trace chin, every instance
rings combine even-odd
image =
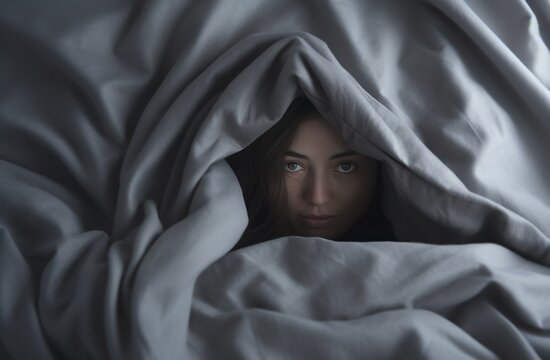
[[[312,228],[306,227],[302,224],[298,223],[294,223],[291,227],[292,229],[291,233],[299,236],[308,237],[319,237],[328,239],[332,240],[336,240],[340,236],[343,234],[340,228],[335,226],[328,228]]]
[[[300,236],[313,237],[319,237],[334,240],[340,236],[334,231],[333,231],[322,229],[308,229],[304,231],[299,232],[303,235]]]

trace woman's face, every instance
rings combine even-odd
[[[314,236],[335,239],[344,234],[359,217],[368,205],[372,197],[375,184],[377,167],[374,159],[361,155],[350,150],[339,135],[319,116],[303,120],[297,129],[285,156],[284,167],[288,206],[288,219],[291,235]]]

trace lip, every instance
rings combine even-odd
[[[327,219],[332,218],[335,216],[333,215],[300,215],[303,217],[307,219],[318,220],[323,220]]]
[[[335,216],[333,215],[301,215],[302,218],[304,222],[308,227],[315,228],[321,228],[325,227],[330,224]]]

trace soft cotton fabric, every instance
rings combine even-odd
[[[260,358],[518,358],[533,359],[550,357],[549,265],[550,257],[549,123],[550,105],[550,5],[543,0],[494,2],[468,1],[226,1],[176,2],[92,1],[35,3],[7,0],[0,7],[0,358],[24,359],[99,358],[103,359]],[[384,162],[384,209],[395,230],[396,242],[344,243],[315,238],[284,237],[228,254],[248,222],[241,189],[225,158],[248,145],[280,119],[289,104],[298,95],[306,95],[353,149]]]

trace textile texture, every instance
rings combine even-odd
[[[541,0],[476,1],[472,0],[228,1],[73,1],[37,2],[5,0],[0,5],[0,356],[4,359],[514,359],[550,359],[550,141],[550,2]],[[247,226],[248,217],[239,182],[225,158],[241,150],[278,122],[291,102],[298,96],[307,96],[350,148],[382,162],[382,207],[394,230],[397,241],[339,242],[320,238],[284,237],[230,252]]]

